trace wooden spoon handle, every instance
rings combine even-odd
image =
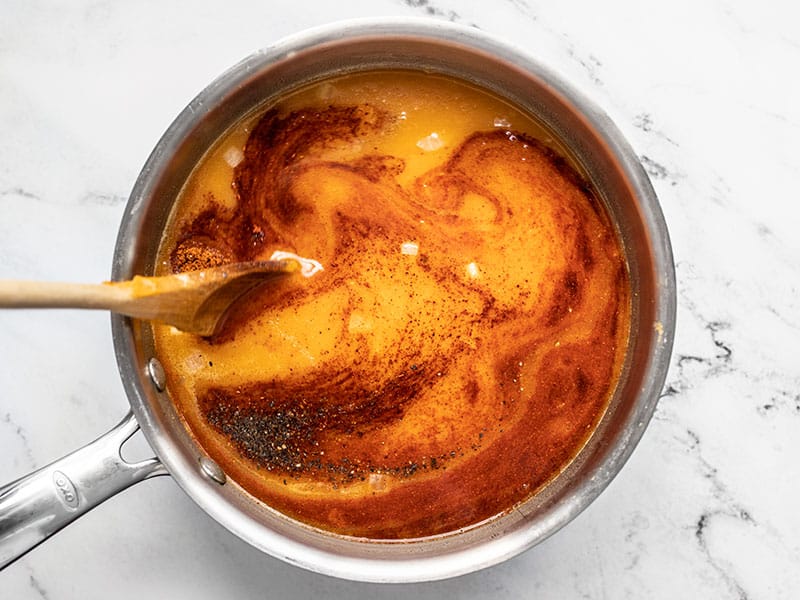
[[[46,282],[15,280],[0,280],[0,308],[75,308],[117,310],[127,301],[131,299],[131,291],[128,287],[111,284],[94,284]]]

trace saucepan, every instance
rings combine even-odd
[[[398,542],[352,538],[321,531],[288,518],[250,496],[217,465],[189,435],[165,388],[164,372],[154,353],[149,324],[118,316],[111,319],[115,354],[131,411],[113,430],[72,454],[0,489],[0,564],[7,564],[104,500],[135,483],[154,476],[170,474],[198,506],[234,534],[268,554],[308,570],[349,579],[378,582],[408,582],[441,579],[481,569],[507,559],[544,540],[575,517],[600,494],[629,458],[653,414],[668,368],[675,323],[675,274],[667,229],[654,190],[634,152],[607,116],[585,97],[536,60],[476,30],[436,21],[409,19],[345,21],[293,36],[250,56],[216,79],[187,106],[161,138],[142,170],[125,209],[114,254],[112,280],[154,273],[157,247],[174,202],[189,173],[215,140],[246,114],[291,90],[333,75],[380,69],[412,69],[455,76],[491,91],[534,115],[565,148],[590,180],[609,211],[622,240],[630,274],[633,307],[629,349],[619,385],[595,433],[568,467],[541,491],[510,512],[478,526],[444,535]],[[156,457],[131,464],[120,457],[120,446],[140,428]]]

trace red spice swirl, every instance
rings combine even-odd
[[[228,209],[212,203],[185,226],[171,254],[173,269],[259,258],[278,248],[318,259],[327,269],[313,279],[250,297],[211,344],[233,344],[241,336],[316,304],[323,314],[315,323],[332,340],[308,370],[272,373],[263,380],[228,385],[222,380],[195,391],[205,423],[193,425],[199,440],[226,439],[230,451],[213,456],[233,478],[266,503],[300,520],[345,534],[378,538],[407,538],[452,531],[503,512],[528,497],[560,471],[580,449],[605,408],[620,370],[628,335],[629,299],[627,272],[616,236],[602,207],[572,168],[550,149],[524,134],[501,131],[476,132],[458,146],[443,164],[404,188],[395,179],[405,169],[402,158],[369,153],[373,141],[392,129],[392,119],[371,106],[363,105],[265,114],[250,134],[241,164],[235,170],[236,207]],[[420,249],[415,257],[399,252],[410,241]]]

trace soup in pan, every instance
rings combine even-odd
[[[456,531],[507,512],[537,492],[565,468],[588,440],[615,391],[627,348],[631,313],[628,270],[616,229],[593,189],[534,119],[491,94],[452,78],[415,72],[378,72],[349,75],[312,85],[264,108],[224,135],[193,172],[180,194],[160,249],[160,274],[268,258],[278,250],[317,260],[324,269],[312,277],[288,276],[245,297],[216,336],[204,338],[155,324],[156,350],[167,374],[168,391],[192,435],[235,484],[289,517],[338,534],[379,539],[408,539]]]

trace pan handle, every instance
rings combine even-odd
[[[169,474],[157,457],[131,464],[121,458],[121,446],[140,428],[131,411],[125,418],[109,432],[82,448],[34,472],[0,488],[0,569],[5,567],[71,522],[104,501],[132,485],[153,476]]]

